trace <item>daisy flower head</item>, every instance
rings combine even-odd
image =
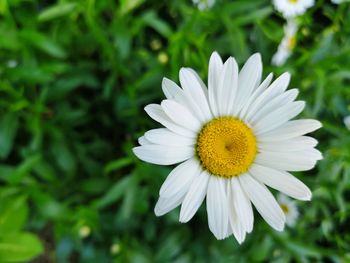
[[[273,0],[273,4],[276,10],[282,13],[283,16],[288,19],[289,18],[298,16],[304,14],[308,8],[312,7],[314,4],[314,0]]]
[[[261,83],[262,63],[260,54],[253,54],[239,71],[235,58],[231,57],[224,63],[218,53],[214,52],[209,60],[208,89],[194,70],[182,67],[179,74],[181,87],[167,78],[163,79],[162,88],[166,98],[159,104],[146,105],[145,110],[151,118],[165,127],[147,131],[139,140],[140,146],[133,148],[134,154],[143,161],[160,165],[179,164],[170,173],[161,187],[158,201],[154,210],[156,215],[160,216],[181,205],[179,221],[185,223],[192,218],[205,199],[207,211],[209,229],[217,239],[223,239],[233,234],[239,243],[243,242],[247,233],[253,230],[253,205],[268,224],[278,231],[283,231],[286,219],[285,214],[276,200],[266,186],[276,189],[294,198],[301,200],[310,200],[312,194],[308,187],[288,171],[305,171],[313,168],[322,155],[315,147],[318,142],[311,137],[303,135],[322,127],[319,121],[310,119],[292,120],[305,108],[305,101],[295,101],[298,94],[298,89],[286,90],[290,80],[290,73],[285,73],[272,82],[272,73]]]
[[[198,9],[202,11],[208,9],[210,9],[215,4],[215,0],[192,0],[193,4],[197,5]]]
[[[277,198],[278,202],[284,213],[286,218],[286,224],[291,227],[293,227],[296,223],[299,213],[298,208],[295,202],[296,201],[294,201],[285,195],[281,194],[279,194]]]
[[[286,60],[290,57],[294,48],[296,44],[296,34],[298,30],[298,24],[293,20],[289,20],[285,26],[284,27],[284,36],[278,47],[277,52],[273,55],[272,60],[272,64],[278,66],[285,64]]]

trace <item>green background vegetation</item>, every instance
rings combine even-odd
[[[342,118],[350,113],[350,4],[337,5],[321,0],[304,15],[298,18],[301,25],[293,55],[283,67],[272,67],[270,61],[283,35],[284,19],[275,12],[270,1],[264,0],[218,1],[211,10],[200,12],[190,1],[96,0],[57,1],[13,0],[0,0],[0,262],[177,262],[289,262],[350,262],[350,137]],[[254,230],[240,247],[233,237],[223,241],[217,241],[208,229],[204,206],[188,224],[178,224],[178,209],[158,219],[153,212],[160,186],[171,168],[147,164],[137,160],[130,150],[146,130],[157,127],[142,109],[147,103],[158,103],[163,97],[160,86],[163,75],[177,81],[179,68],[184,65],[196,69],[203,79],[207,78],[208,59],[214,49],[224,57],[235,56],[240,65],[254,52],[261,52],[264,63],[264,77],[271,71],[277,75],[288,70],[292,75],[291,87],[300,89],[299,99],[306,100],[307,106],[301,117],[319,119],[325,127],[314,134],[325,157],[313,171],[295,174],[313,190],[313,199],[311,203],[298,202],[301,215],[296,226],[279,233],[271,229],[256,213]]]

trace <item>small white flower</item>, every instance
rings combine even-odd
[[[279,194],[277,198],[278,202],[282,209],[286,217],[286,224],[291,227],[295,225],[298,217],[299,216],[299,212],[296,204],[293,200],[289,198],[285,195],[281,194]]]
[[[282,13],[285,18],[289,18],[297,16],[304,14],[307,9],[314,5],[314,0],[273,0],[273,2],[275,9]]]
[[[197,4],[198,9],[202,11],[208,9],[209,9],[214,5],[216,1],[214,0],[192,0],[192,1],[196,6]]]
[[[350,115],[346,116],[344,119],[344,123],[348,130],[350,130]]]
[[[133,148],[134,154],[143,161],[160,165],[179,164],[171,172],[160,189],[160,197],[155,207],[155,215],[162,216],[181,204],[179,221],[185,223],[192,218],[206,198],[207,211],[209,228],[217,239],[223,239],[233,234],[239,243],[243,242],[247,233],[252,232],[254,219],[252,204],[268,224],[278,231],[283,231],[286,219],[285,214],[266,185],[299,200],[310,200],[312,195],[309,188],[287,171],[305,171],[313,168],[323,155],[315,148],[318,142],[314,138],[303,135],[321,127],[320,122],[311,119],[293,120],[305,107],[305,101],[295,101],[298,94],[297,88],[286,91],[290,80],[290,73],[285,73],[272,82],[272,73],[261,83],[262,63],[260,53],[251,56],[240,71],[235,59],[231,56],[224,64],[218,53],[214,52],[209,60],[208,89],[195,71],[189,68],[181,68],[179,77],[182,88],[172,81],[164,78],[162,84],[163,91],[167,99],[158,104],[146,105],[145,110],[149,116],[166,127],[147,131],[139,140],[140,146]]]
[[[296,43],[296,35],[298,28],[298,27],[297,23],[293,20],[288,20],[287,25],[284,26],[284,36],[281,42],[278,47],[277,52],[273,55],[272,60],[272,64],[278,66],[279,66],[283,65],[290,56],[291,55]]]
[[[334,4],[340,4],[346,1],[342,0],[332,0],[330,1]]]

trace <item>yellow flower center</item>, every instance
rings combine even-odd
[[[284,204],[280,204],[281,209],[282,209],[285,214],[288,214],[289,210],[289,207],[288,206]]]
[[[288,0],[290,3],[295,4],[299,1],[297,0]]]
[[[239,119],[231,117],[219,117],[206,124],[201,130],[197,140],[197,153],[203,167],[213,175],[229,178],[234,176],[238,176],[243,173],[246,172],[254,160],[257,152],[256,139],[251,129]]]

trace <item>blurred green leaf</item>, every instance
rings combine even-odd
[[[26,202],[26,196],[22,196],[16,197],[11,196],[4,199],[0,197],[0,234],[5,234],[20,231],[24,225],[27,219],[28,212],[28,208]]]
[[[97,207],[101,209],[117,201],[120,197],[126,193],[130,183],[131,183],[132,176],[129,175],[122,179],[121,179],[114,184],[107,192],[104,196],[97,201]]]
[[[54,41],[44,34],[40,33],[36,31],[29,30],[25,29],[27,30],[22,30],[20,33],[21,38],[28,44],[54,57],[59,58],[65,58],[67,55],[65,51],[58,43]]]
[[[71,13],[76,8],[77,4],[78,3],[60,3],[60,4],[52,6],[42,11],[38,16],[38,20],[41,21],[41,22],[50,20],[67,15]]]
[[[12,149],[13,144],[15,137],[16,136],[19,123],[18,117],[16,113],[8,112],[0,117],[0,157],[1,159],[5,159],[10,153]]]
[[[8,262],[27,262],[42,253],[44,248],[41,242],[35,235],[28,233],[18,233],[6,234],[0,233],[0,261],[5,263]]]

